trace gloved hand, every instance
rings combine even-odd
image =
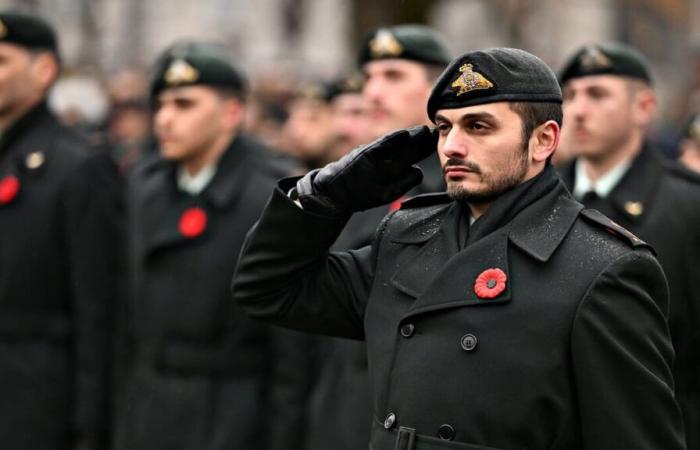
[[[388,134],[368,145],[359,147],[337,161],[330,163],[324,167],[310,172],[298,181],[296,187],[298,199],[304,209],[320,214],[333,215],[347,214],[368,209],[388,203],[395,200],[422,181],[423,176],[421,170],[413,165],[436,151],[438,136],[437,132],[424,125],[406,130],[401,130]]]

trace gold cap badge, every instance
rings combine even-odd
[[[174,86],[182,84],[195,82],[199,77],[199,72],[183,59],[176,59],[170,66],[164,74],[164,79],[169,86]]]
[[[373,39],[369,41],[369,46],[371,54],[373,58],[378,58],[390,56],[399,56],[403,51],[403,47],[395,37],[387,30],[379,30]]]
[[[604,54],[599,48],[593,47],[587,47],[579,58],[579,62],[582,68],[586,70],[590,70],[603,69],[608,68],[612,66],[612,62],[609,57]]]
[[[626,212],[633,216],[638,216],[642,214],[644,210],[643,203],[634,201],[630,201],[625,203],[624,208]]]
[[[473,67],[472,64],[464,64],[459,68],[460,74],[453,82],[451,85],[452,88],[458,91],[456,95],[458,96],[471,91],[476,90],[490,89],[494,86],[492,82],[485,78],[482,74],[473,71]]]
[[[45,160],[45,156],[43,152],[39,151],[35,151],[28,154],[25,159],[25,163],[26,167],[32,170],[37,169],[43,165]]]
[[[0,20],[0,39],[1,39],[5,37],[7,33],[7,29],[4,23]]]

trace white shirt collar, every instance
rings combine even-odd
[[[618,164],[597,180],[595,182],[590,179],[586,171],[585,164],[581,158],[577,158],[575,164],[575,185],[573,191],[574,198],[580,199],[588,192],[593,191],[601,198],[606,198],[624,176],[631,165],[631,161],[626,160]]]
[[[196,195],[202,192],[206,188],[213,178],[216,172],[216,165],[211,165],[203,168],[194,176],[190,175],[183,167],[178,167],[177,178],[177,183],[179,189],[192,195]]]

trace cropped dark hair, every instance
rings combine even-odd
[[[554,102],[510,102],[510,108],[519,115],[523,123],[522,128],[523,140],[526,141],[531,137],[532,133],[536,127],[550,120],[554,120],[561,128],[563,117],[562,104]]]

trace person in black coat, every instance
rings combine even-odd
[[[437,124],[438,135],[426,126],[394,132],[305,177],[280,181],[259,221],[247,237],[232,284],[233,298],[254,317],[301,330],[367,340],[374,418],[370,447],[374,450],[493,449],[685,449],[681,416],[675,400],[671,372],[673,353],[666,320],[668,303],[666,279],[650,247],[596,211],[586,210],[572,198],[548,161],[558,144],[562,95],[555,75],[540,59],[519,49],[492,49],[468,53],[454,60],[435,85],[428,104],[429,117]],[[447,184],[447,193],[415,197],[384,219],[371,246],[348,252],[327,251],[353,212],[390,202],[419,182],[422,174],[413,164],[435,151],[436,141]]]
[[[277,392],[276,380],[292,377],[296,366],[289,363],[284,337],[265,325],[251,321],[240,309],[228,302],[228,284],[246,232],[258,218],[273,180],[285,172],[260,143],[238,131],[244,115],[245,80],[218,45],[200,42],[181,42],[164,51],[156,64],[151,93],[155,130],[161,152],[137,165],[129,175],[129,270],[132,290],[119,327],[123,335],[123,384],[119,390],[119,413],[114,448],[128,450],[149,449],[252,449],[281,448],[274,430],[288,411],[276,401],[289,398]]]
[[[659,154],[645,139],[645,133],[653,118],[656,103],[647,61],[635,50],[623,45],[605,44],[584,47],[571,58],[562,69],[560,78],[563,84],[565,124],[562,136],[563,141],[578,158],[561,169],[562,177],[574,196],[588,207],[597,209],[654,246],[669,283],[670,295],[670,310],[669,323],[676,355],[673,368],[678,400],[684,415],[688,449],[700,450],[700,285],[700,208],[700,176]]]
[[[94,449],[105,448],[109,421],[109,384],[112,313],[120,279],[120,184],[116,169],[106,151],[98,149],[59,122],[46,106],[46,92],[58,75],[60,67],[55,34],[50,25],[38,17],[12,12],[0,12],[0,397],[0,438],[3,448],[18,450]]]

